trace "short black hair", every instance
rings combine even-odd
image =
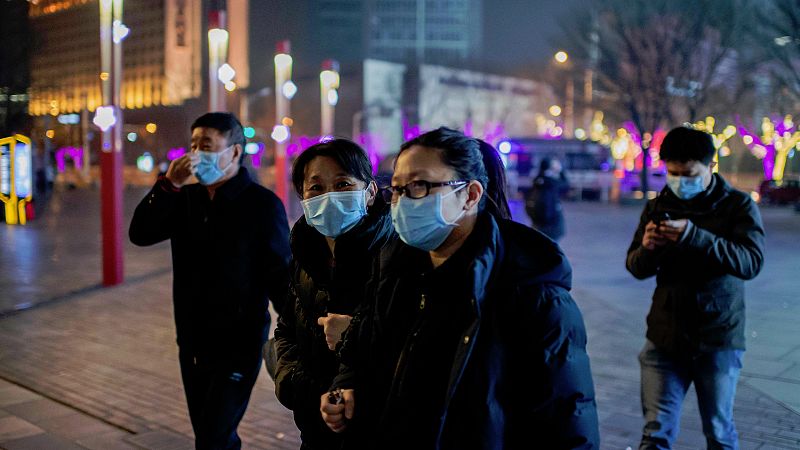
[[[246,155],[245,150],[246,141],[243,128],[241,124],[234,114],[225,112],[210,112],[199,117],[192,123],[191,128],[192,131],[197,128],[211,128],[216,130],[225,136],[228,145],[240,144],[242,153],[238,164],[242,165]]]
[[[665,161],[677,161],[681,162],[698,161],[707,166],[712,160],[716,151],[711,135],[702,131],[686,127],[678,127],[671,130],[665,137],[662,142],[660,149],[660,158]]]
[[[295,161],[292,168],[292,181],[298,196],[302,199],[305,173],[306,166],[316,157],[323,156],[332,158],[347,173],[368,184],[374,180],[371,163],[367,154],[359,145],[352,141],[342,138],[339,138],[318,143],[309,147],[300,154]]]

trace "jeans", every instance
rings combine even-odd
[[[244,414],[261,365],[261,348],[255,347],[252,351],[238,355],[234,358],[212,357],[196,355],[182,349],[179,353],[181,372],[192,426],[195,433],[195,446],[197,450],[237,450],[241,448],[241,441],[237,432],[238,425]]]
[[[641,371],[641,399],[645,422],[640,449],[669,449],[677,437],[679,430],[681,406],[690,385],[695,384],[703,431],[709,449],[738,449],[738,437],[733,420],[733,406],[737,382],[742,364],[743,350],[725,350],[713,352],[688,352],[684,354],[665,353],[648,340],[639,356]]]

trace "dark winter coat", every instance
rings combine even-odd
[[[283,205],[276,195],[251,180],[244,168],[218,188],[212,201],[205,186],[195,183],[176,190],[167,179],[161,178],[136,208],[129,230],[130,241],[139,246],[151,245],[170,238],[172,248],[174,309],[178,342],[182,352],[220,356],[227,356],[238,348],[259,349],[266,340],[270,322],[267,300],[272,300],[276,308],[282,307],[287,294],[290,251],[288,239],[288,224]]]
[[[498,221],[484,212],[464,245],[440,267],[421,277],[420,272],[430,269],[429,255],[398,240],[383,250],[376,263],[369,289],[375,299],[356,314],[339,353],[343,363],[333,387],[355,388],[355,415],[346,432],[350,434],[346,448],[390,449],[395,448],[444,449],[599,448],[597,414],[584,325],[580,311],[568,292],[571,287],[571,267],[556,244],[537,231],[510,221]],[[425,316],[437,303],[453,310],[451,315],[437,318],[433,324]],[[444,268],[444,277],[428,290],[425,279]],[[413,410],[418,403],[425,403],[425,408]]]
[[[565,234],[565,226],[562,206],[560,198],[569,188],[568,183],[562,172],[561,178],[555,178],[548,176],[540,175],[535,178],[531,189],[526,200],[526,210],[535,228],[554,240],[559,240]]]
[[[317,319],[329,313],[351,315],[364,298],[365,286],[369,278],[373,259],[387,242],[395,237],[388,206],[379,199],[361,223],[336,239],[334,265],[330,264],[331,255],[325,238],[301,217],[293,228],[291,238],[293,257],[291,264],[291,281],[290,296],[279,319],[275,335],[278,363],[275,381],[277,397],[282,404],[292,410],[304,444],[313,449],[338,449],[341,444],[341,436],[329,430],[322,420],[320,413],[320,396],[327,390],[338,371],[339,363],[335,353],[327,347],[322,327],[317,324]]]
[[[754,278],[762,269],[764,258],[764,232],[758,207],[747,194],[732,188],[719,174],[715,174],[708,189],[694,198],[686,201],[680,199],[666,186],[657,198],[649,201],[646,205],[627,255],[626,267],[636,278],[643,279],[656,275],[657,284],[647,321],[647,338],[661,349],[674,352],[693,351],[709,351],[745,348],[745,322],[744,281]],[[642,247],[645,226],[657,212],[667,212],[671,219],[688,219],[690,223],[679,243],[651,250]]]

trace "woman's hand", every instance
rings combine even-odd
[[[319,326],[323,326],[323,330],[325,334],[327,344],[329,349],[333,351],[340,340],[341,340],[342,334],[348,327],[352,318],[352,316],[347,315],[333,314],[328,313],[326,317],[320,317],[317,322]]]
[[[320,409],[323,420],[332,431],[339,433],[345,430],[347,425],[346,420],[352,419],[354,410],[354,389],[345,389],[330,393],[326,393],[321,396],[321,405]],[[331,401],[332,398],[336,399],[335,403]]]

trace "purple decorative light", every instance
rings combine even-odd
[[[58,172],[63,173],[66,169],[66,157],[72,159],[75,169],[83,169],[83,149],[78,147],[63,147],[56,150],[55,155]]]
[[[258,144],[257,142],[258,147],[258,151],[254,154],[250,155],[252,156],[252,163],[254,167],[261,167],[262,163],[262,157],[264,153],[265,147],[265,146],[263,142],[259,142]]]
[[[748,130],[744,125],[738,115],[735,120],[740,135],[744,137],[749,136],[753,141],[749,144],[745,144],[755,156],[760,157],[760,155],[756,155],[753,150],[756,146],[760,146],[766,150],[762,159],[762,164],[765,180],[772,180],[774,171],[776,150],[774,141],[766,143],[755,133]],[[784,132],[791,131],[793,127],[787,128],[781,119],[773,119],[773,123],[776,123],[775,130],[778,136],[782,136]]]

